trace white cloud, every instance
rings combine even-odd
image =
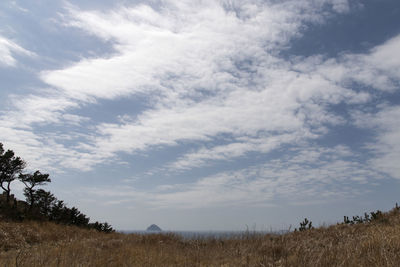
[[[18,54],[28,56],[32,56],[36,55],[32,52],[25,49],[16,43],[10,40],[5,37],[0,35],[0,65],[15,67],[17,63],[16,58],[15,60],[14,54]]]
[[[286,1],[280,4],[263,3],[256,1],[163,1],[158,11],[143,3],[129,8],[124,7],[108,12],[82,11],[72,6],[67,7],[70,15],[65,21],[65,25],[79,28],[112,44],[116,53],[105,58],[86,59],[68,68],[62,70],[42,72],[41,78],[49,84],[62,89],[68,96],[85,100],[92,98],[114,98],[137,93],[159,91],[169,96],[194,96],[199,88],[207,91],[228,90],[232,82],[248,84],[251,73],[241,71],[236,66],[246,64],[257,73],[257,64],[279,64],[279,61],[268,52],[279,50],[295,37],[300,35],[300,29],[304,22],[321,20],[323,16],[319,13],[327,3],[336,1],[322,1],[312,4],[307,1]],[[248,64],[252,59],[257,61]]]
[[[368,57],[364,57],[366,64],[367,62],[370,66],[374,66],[379,71],[381,75],[387,75],[395,81],[400,79],[400,56],[398,52],[400,45],[400,35],[390,39],[383,44],[373,48],[370,55]]]
[[[384,106],[381,110],[376,113],[364,113],[358,112],[354,113],[354,117],[358,126],[368,128],[375,133],[374,143],[369,143],[367,146],[375,156],[369,160],[369,164],[383,173],[387,173],[394,178],[400,179],[400,168],[399,164],[400,154],[400,106]]]
[[[255,151],[263,153],[267,153],[277,148],[283,144],[287,143],[295,144],[297,140],[295,139],[304,139],[304,136],[297,136],[289,134],[284,134],[277,136],[273,136],[261,138],[240,138],[241,142],[233,142],[226,145],[218,145],[210,148],[204,147],[192,152],[185,154],[172,163],[167,164],[167,168],[169,171],[178,170],[184,170],[202,167],[211,163],[217,160],[229,160],[234,158],[246,156],[246,153]]]
[[[82,149],[79,149],[79,143],[73,147],[67,147],[62,144],[66,141],[82,142],[87,138],[88,134],[83,134],[73,130],[73,126],[78,127],[82,127],[83,122],[88,122],[89,118],[66,113],[70,109],[78,107],[78,103],[55,95],[51,95],[43,94],[42,96],[34,95],[28,95],[22,98],[15,95],[10,97],[13,103],[12,109],[7,112],[0,113],[0,141],[8,148],[14,150],[17,154],[21,156],[29,163],[28,167],[35,169],[39,168],[46,171],[59,172],[66,168],[75,168],[83,170],[88,170],[95,164],[100,162],[95,155],[90,155]],[[50,131],[40,131],[41,127],[52,127]],[[57,127],[64,127],[58,130]],[[69,130],[65,132],[67,126]]]
[[[15,133],[23,129],[31,129],[31,144],[35,146],[53,144],[48,162],[51,166],[72,167],[89,169],[95,165],[111,159],[120,151],[131,153],[162,145],[177,145],[187,142],[201,142],[216,141],[223,135],[229,136],[228,144],[212,146],[182,156],[170,167],[182,169],[204,164],[213,159],[227,160],[242,156],[251,151],[266,153],[284,144],[304,141],[321,136],[328,131],[328,127],[345,123],[343,118],[329,111],[328,106],[342,102],[350,104],[363,104],[372,98],[367,92],[354,92],[347,83],[356,81],[385,90],[393,90],[393,85],[397,78],[397,61],[389,56],[398,47],[398,37],[362,55],[348,54],[339,59],[327,59],[317,56],[286,61],[279,57],[279,52],[289,46],[291,41],[301,35],[301,30],[305,23],[322,23],[328,5],[338,12],[346,11],[347,1],[287,1],[276,3],[263,3],[256,1],[165,1],[158,10],[144,4],[128,7],[121,7],[108,12],[83,11],[71,6],[67,7],[69,13],[64,18],[65,26],[78,28],[107,42],[114,48],[114,53],[103,57],[84,59],[63,69],[40,72],[40,78],[55,89],[48,89],[48,95],[28,96],[14,101],[15,110],[4,113],[1,119],[7,130]],[[89,134],[75,138],[76,145],[66,148],[54,132],[47,137],[39,134],[41,126],[67,123],[80,125],[89,119],[69,113],[73,109],[78,109],[83,105],[95,105],[99,99],[115,100],[136,94],[147,97],[150,107],[138,114],[122,114],[122,119],[114,123],[100,123],[94,128],[88,127]],[[76,135],[74,131],[64,133],[63,138]],[[24,141],[13,140],[13,145],[23,141],[29,151],[29,145]]]
[[[56,95],[54,96],[47,95],[43,96],[33,95],[27,95],[22,98],[14,95],[10,97],[13,104],[13,109],[0,117],[4,124],[12,127],[23,128],[32,128],[36,124],[52,124],[59,123],[62,117],[71,118],[72,115],[63,114],[66,110],[78,107],[77,103],[65,98],[60,97]]]
[[[231,82],[239,80],[239,73],[234,64],[240,64],[240,60],[247,60],[249,56],[270,61],[275,60],[263,51],[287,43],[290,37],[297,34],[299,23],[291,12],[268,6],[258,6],[246,3],[239,6],[247,19],[238,18],[233,12],[228,12],[216,1],[192,2],[171,2],[167,1],[164,8],[157,12],[145,4],[131,8],[124,8],[111,12],[104,13],[90,11],[84,12],[70,8],[72,19],[68,24],[82,29],[113,43],[115,54],[110,57],[84,60],[64,70],[42,72],[42,79],[49,84],[62,89],[67,96],[85,100],[92,98],[113,98],[138,93],[158,91],[169,97],[197,95],[196,89],[202,89],[207,91],[228,90]]]
[[[317,72],[329,81],[340,84],[342,86],[352,86],[348,83],[356,82],[365,86],[384,91],[392,92],[398,90],[400,77],[400,57],[397,52],[400,47],[400,34],[390,39],[381,45],[376,46],[366,54],[344,54],[336,59],[329,59],[325,60],[320,56],[314,56],[306,59],[300,58],[295,60],[294,68],[303,71],[308,71]]]
[[[159,186],[153,190],[142,191],[132,187],[127,187],[83,189],[84,192],[88,192],[92,197],[98,195],[106,195],[117,204],[120,199],[133,205],[140,203],[155,208],[169,208],[188,209],[204,207],[239,206],[267,206],[276,204],[275,199],[293,204],[304,202],[331,201],[337,198],[351,198],[370,189],[357,186],[353,186],[377,180],[384,176],[358,161],[358,155],[353,153],[347,146],[337,146],[332,148],[312,147],[299,147],[294,153],[283,158],[240,170],[219,173],[200,179],[193,183],[166,185]]]
[[[333,10],[334,10],[339,13],[346,13],[350,11],[350,8],[348,0],[336,0],[332,1],[332,6]]]
[[[13,8],[21,12],[27,13],[30,11],[27,9],[22,7],[15,1],[11,1],[9,5]]]
[[[282,143],[291,142],[297,138],[314,138],[325,132],[325,124],[335,125],[342,123],[340,118],[324,110],[324,103],[335,103],[356,97],[357,94],[342,88],[331,85],[318,77],[307,77],[289,71],[269,69],[269,71],[265,70],[271,80],[266,83],[266,88],[258,90],[250,90],[246,88],[239,88],[228,94],[220,94],[210,99],[195,103],[191,101],[180,103],[172,107],[164,106],[145,112],[131,121],[125,121],[121,124],[104,124],[97,126],[101,136],[94,140],[96,145],[95,150],[105,150],[110,152],[123,151],[130,152],[158,145],[175,145],[179,142],[192,141],[207,141],[224,134],[232,136],[233,140],[251,138],[256,140],[245,145],[248,151],[263,150],[260,144],[270,137],[272,143],[278,140]],[[243,150],[244,146],[232,145]],[[234,148],[231,146],[227,146],[223,149]],[[320,87],[324,88],[321,93]]]

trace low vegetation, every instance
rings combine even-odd
[[[73,226],[60,225],[49,222],[0,222],[0,266],[399,266],[400,260],[400,209],[397,207],[386,213],[380,212],[376,219],[355,223],[342,223],[327,227],[309,228],[280,235],[270,234],[266,235],[247,233],[242,235],[222,238],[185,239],[173,234],[153,234],[147,235],[112,233],[105,233]]]

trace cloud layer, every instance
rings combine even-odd
[[[378,181],[384,177],[380,172],[357,161],[358,155],[354,153],[346,146],[337,146],[332,148],[311,147],[299,147],[293,150],[291,154],[281,158],[240,170],[223,172],[202,178],[193,183],[175,184],[163,184],[152,190],[142,191],[129,186],[117,186],[110,188],[85,188],[84,192],[92,196],[106,196],[113,200],[105,204],[114,205],[126,202],[130,203],[143,204],[153,209],[171,208],[188,209],[210,207],[219,207],[234,206],[238,207],[280,205],[287,203],[308,204],[314,202],[325,202],[354,197],[368,192],[372,187],[362,187],[362,185]]]
[[[327,197],[357,191],[348,187],[347,181],[363,184],[382,176],[383,172],[395,178],[400,178],[396,160],[400,157],[400,130],[396,123],[399,113],[398,106],[382,105],[371,111],[364,111],[380,97],[398,93],[400,77],[399,35],[362,54],[347,52],[336,58],[328,58],[322,55],[306,57],[286,54],[290,45],[303,35],[306,28],[325,23],[338,13],[351,12],[351,5],[346,0],[302,1],[174,1],[166,0],[155,6],[144,4],[118,7],[109,11],[83,10],[67,4],[57,26],[76,29],[112,47],[112,53],[84,58],[61,69],[41,71],[37,77],[45,86],[28,95],[10,95],[12,106],[0,114],[0,138],[35,167],[55,171],[63,171],[73,168],[88,171],[103,163],[118,160],[119,153],[140,154],[159,148],[192,146],[181,154],[164,160],[163,171],[185,171],[247,156],[251,153],[269,154],[285,146],[293,148],[283,154],[286,158],[269,161],[237,171],[223,172],[183,184],[165,186],[152,193],[127,190],[127,195],[138,194],[145,197],[150,204],[179,206],[185,198],[189,207],[204,205],[223,205],[234,202],[258,204],[282,196],[289,198],[299,191],[306,196],[320,194]],[[374,133],[375,143],[365,145],[371,152],[368,162],[371,167],[365,167],[358,154],[341,145],[323,147],[315,144],[337,126],[344,127],[349,125],[365,129],[378,128]],[[146,108],[139,111],[122,113],[111,122],[106,122],[96,116],[87,117],[82,110],[87,107],[101,105],[102,101],[118,101],[139,96],[146,102]],[[13,53],[31,55],[29,51],[0,36],[0,63],[9,66],[17,66]]]

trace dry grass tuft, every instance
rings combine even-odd
[[[95,231],[48,223],[27,222],[23,223],[16,223],[0,222],[0,266],[400,266],[400,214],[397,208],[390,212],[383,214],[382,218],[370,223],[351,225],[338,225],[299,232],[294,232],[283,235],[255,235],[218,239],[201,239],[185,240],[173,234],[165,234],[143,235],[112,233],[106,234]]]

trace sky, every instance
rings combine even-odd
[[[400,2],[396,0],[203,0],[100,1],[6,0],[0,2],[0,142],[28,162],[27,171],[39,170],[50,175],[52,183],[45,187],[70,206],[76,206],[93,220],[107,221],[120,230],[141,230],[154,223],[166,230],[278,230],[298,227],[298,223],[306,217],[316,225],[329,224],[341,221],[344,215],[351,216],[378,209],[389,210],[400,199]],[[21,197],[22,185],[14,182],[11,191]]]

